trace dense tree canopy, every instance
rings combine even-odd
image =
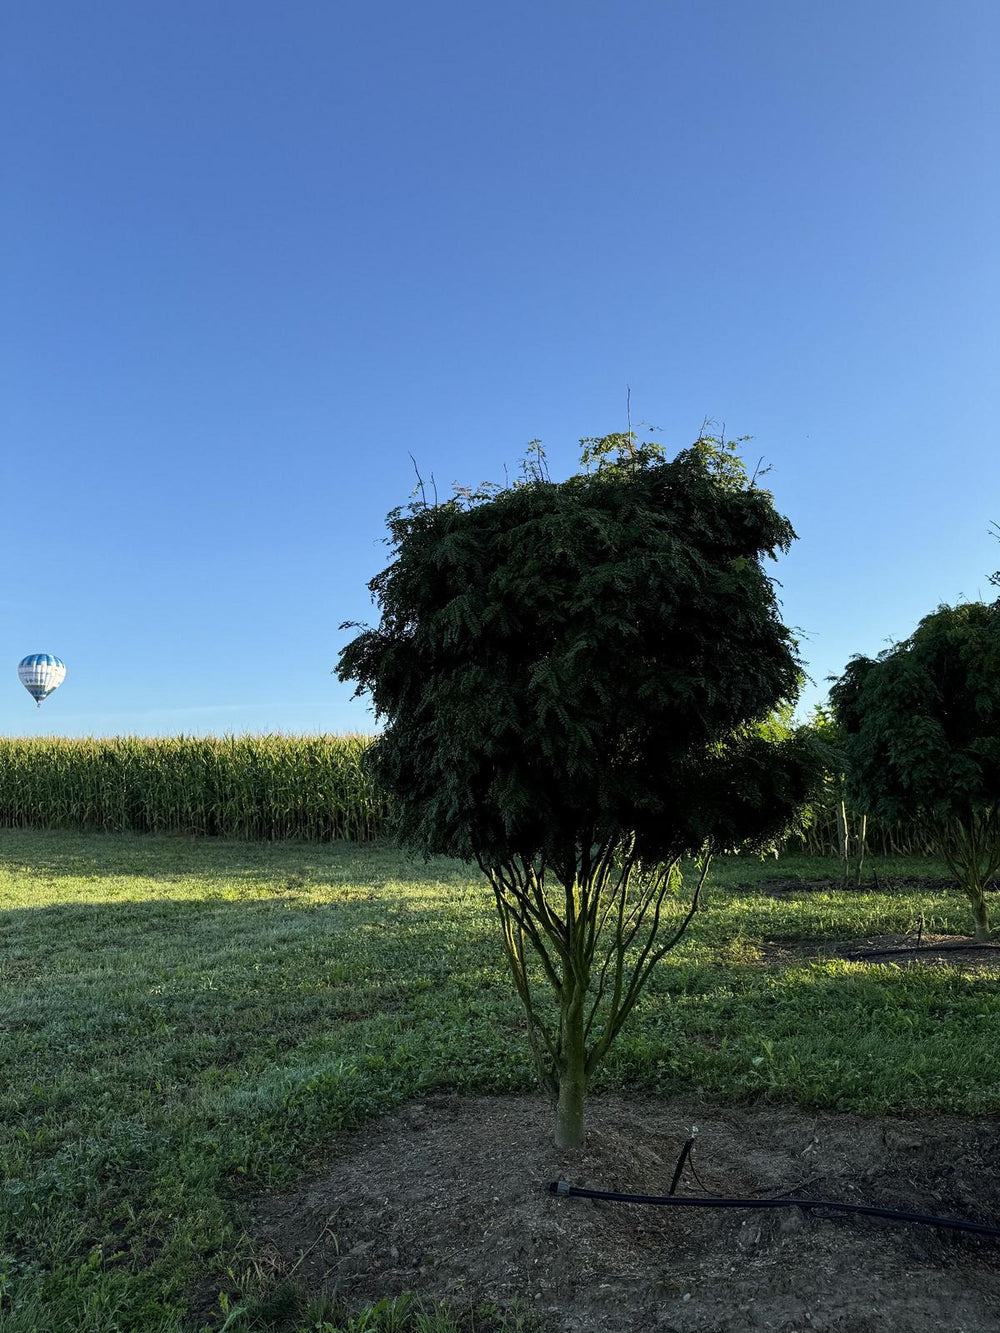
[[[703,439],[668,463],[626,436],[586,443],[596,469],[556,483],[537,466],[518,485],[457,494],[441,504],[416,503],[389,516],[392,563],[369,585],[382,612],[379,626],[363,630],[343,651],[338,672],[370,693],[387,726],[371,752],[379,779],[394,796],[402,840],[418,848],[478,861],[493,885],[514,977],[526,1006],[544,1077],[561,1098],[569,1082],[582,1087],[629,1011],[660,950],[655,940],[681,855],[775,836],[805,797],[815,767],[809,746],[795,735],[778,742],[756,726],[798,689],[799,671],[792,636],[779,617],[774,588],[761,560],[787,548],[795,535],[766,492],[749,483],[733,450]],[[550,1027],[527,993],[531,967],[523,952],[526,938],[557,996],[560,1018]],[[581,1133],[564,1117],[560,1137],[568,1143]]]
[[[848,785],[852,798],[862,808],[891,820],[916,817],[925,820],[939,847],[973,900],[978,935],[988,934],[983,886],[1000,865],[1000,606],[974,603],[942,608],[922,620],[912,636],[874,659],[855,657],[831,691],[831,702],[847,737]]]
[[[704,831],[690,792],[708,761],[706,748],[798,691],[798,670],[791,636],[778,617],[774,589],[759,560],[786,548],[795,534],[763,490],[722,486],[699,454],[689,450],[670,463],[600,471],[556,483],[538,478],[477,503],[461,498],[393,514],[390,527],[396,560],[370,584],[383,612],[381,625],[363,632],[343,653],[339,673],[371,692],[377,713],[391,721],[374,754],[381,777],[399,797],[403,836],[431,853],[544,855],[553,866],[568,854],[567,831],[634,828],[644,858],[668,857],[698,842]]]

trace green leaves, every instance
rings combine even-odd
[[[629,434],[584,441],[584,462],[597,470],[553,483],[538,457],[506,491],[458,493],[457,500],[390,516],[394,562],[369,584],[382,618],[343,649],[337,673],[370,694],[387,727],[370,752],[377,779],[393,798],[401,840],[429,855],[440,852],[479,862],[493,889],[512,978],[525,1010],[533,1056],[544,1088],[558,1092],[556,1142],[565,1148],[582,1142],[584,1087],[632,1011],[658,960],[682,937],[698,902],[671,921],[676,862],[684,853],[704,854],[702,881],[711,850],[767,841],[784,832],[807,794],[817,762],[807,739],[754,729],[797,692],[800,666],[762,562],[795,536],[766,493],[749,483],[734,447],[705,437],[670,462]],[[535,1003],[526,949],[541,961],[549,1000]]]
[[[922,620],[911,638],[880,655],[877,660],[855,657],[831,691],[831,703],[847,736],[848,786],[855,801],[872,812],[890,819],[918,816],[940,818],[962,817],[1000,801],[1000,753],[996,744],[1000,729],[1000,608],[973,602],[953,608],[942,607]]]
[[[705,824],[684,798],[696,776],[709,782],[718,765],[709,752],[745,724],[762,720],[798,690],[798,667],[791,635],[781,622],[763,559],[786,548],[795,535],[768,495],[749,483],[733,443],[706,436],[667,463],[660,447],[615,435],[584,441],[584,462],[597,468],[556,484],[547,476],[539,449],[520,480],[503,490],[479,488],[438,505],[419,504],[389,516],[393,562],[369,584],[381,611],[381,624],[358,635],[342,652],[337,673],[369,693],[387,728],[371,752],[378,778],[394,796],[402,838],[430,853],[553,855],[592,830],[641,830],[643,857],[668,859],[700,844]],[[782,783],[755,787],[769,807],[761,816],[770,827]],[[768,751],[779,768],[792,760],[791,750]]]
[[[848,790],[860,807],[891,820],[916,817],[925,821],[940,852],[971,898],[978,939],[989,937],[983,886],[1000,866],[1000,622],[1000,604],[971,603],[952,608],[942,607],[922,620],[911,638],[880,655],[877,660],[855,657],[831,691],[831,701],[847,736]]]

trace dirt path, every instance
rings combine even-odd
[[[666,1194],[689,1126],[699,1126],[693,1163],[708,1191],[736,1196],[787,1193],[1000,1223],[1000,1121],[941,1118],[919,1121],[805,1113],[783,1108],[711,1108],[693,1101],[627,1102],[614,1098],[592,1099],[589,1145],[581,1154],[559,1154],[550,1144],[550,1108],[539,1099],[432,1097],[344,1139],[331,1172],[293,1194],[258,1201],[251,1231],[262,1258],[313,1289],[334,1289],[357,1303],[406,1290],[471,1303],[528,1300],[561,1330],[737,1333],[750,1329],[800,1333],[982,1333],[1000,1327],[1000,1243],[933,1230],[795,1209],[754,1212],[642,1207],[553,1197],[544,1190],[549,1179],[626,1192]],[[697,1193],[698,1183],[687,1170],[679,1192]]]

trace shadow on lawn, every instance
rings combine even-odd
[[[287,966],[334,964],[346,982],[353,967],[363,968],[366,960],[375,968],[422,975],[439,952],[454,967],[457,954],[474,956],[482,947],[482,934],[449,910],[449,904],[417,904],[401,893],[368,894],[329,902],[289,895],[238,899],[209,896],[189,899],[157,898],[64,902],[0,909],[0,989],[23,973],[40,976],[66,965],[53,966],[54,957],[70,961],[71,972],[116,971],[132,976],[137,969],[234,970],[250,972],[256,964],[270,972]]]
[[[130,989],[160,982],[164,976],[214,977],[247,992],[290,989],[301,997],[342,987],[381,994],[389,985],[398,988],[456,978],[483,966],[484,935],[464,910],[446,901],[417,902],[403,892],[368,890],[328,901],[295,891],[262,897],[257,886],[247,898],[207,894],[194,898],[169,897],[164,886],[164,896],[47,903],[0,909],[0,990],[16,991],[29,981],[39,985],[49,976],[58,987],[87,975],[99,986],[115,985],[115,976]]]
[[[67,830],[0,829],[0,867],[53,880],[150,878],[154,883],[171,884],[186,878],[233,883],[273,884],[277,891],[283,887],[330,886],[381,890],[387,883],[444,885],[477,890],[483,881],[477,868],[443,856],[426,861],[387,842],[364,843],[249,842],[188,835],[82,832]],[[887,896],[905,897],[917,889],[943,889],[950,884],[944,868],[936,863],[873,861],[878,874],[859,889],[846,890],[839,881],[834,860],[790,856],[779,862],[759,862],[746,858],[719,858],[714,865],[709,890],[738,896],[789,898],[820,893],[846,893],[860,897],[873,890]]]
[[[369,886],[386,882],[471,884],[479,881],[478,869],[441,856],[426,862],[387,843],[358,843],[246,842],[182,835],[88,833],[60,830],[4,829],[0,831],[0,867],[48,878],[151,878],[169,883],[181,878],[258,882],[293,880],[303,883]]]

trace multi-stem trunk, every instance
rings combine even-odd
[[[843,799],[838,802],[836,810],[836,820],[839,852],[841,861],[843,882],[845,886],[860,887],[861,878],[866,850],[867,822],[867,813],[857,817],[857,834],[852,834],[845,801]]]
[[[554,1135],[556,1146],[561,1149],[582,1148],[584,1140],[584,1108],[587,1084],[583,994],[577,1001],[574,995],[561,1016],[561,1032],[562,1044],[560,1066],[558,1070],[558,1095],[555,1111]]]
[[[983,885],[979,882],[965,886],[972,906],[974,922],[974,937],[977,942],[985,942],[991,939],[985,895]]]
[[[711,859],[709,847],[703,852],[696,890],[687,909],[660,937],[671,889],[680,888],[677,859],[638,869],[632,844],[611,838],[596,847],[586,842],[578,874],[565,871],[547,884],[543,867],[534,861],[479,862],[493,889],[511,976],[525,1011],[530,1046],[543,1089],[552,1095],[555,1106],[554,1139],[559,1149],[576,1149],[584,1143],[584,1108],[588,1083],[634,1008],[655,966],[683,936],[697,909]],[[535,997],[535,985],[541,980],[548,984],[548,996]]]
[[[1000,810],[994,806],[985,810],[967,813],[964,817],[938,821],[932,826],[937,847],[970,900],[974,923],[974,938],[981,943],[992,939],[985,895],[985,885],[1000,866]]]

